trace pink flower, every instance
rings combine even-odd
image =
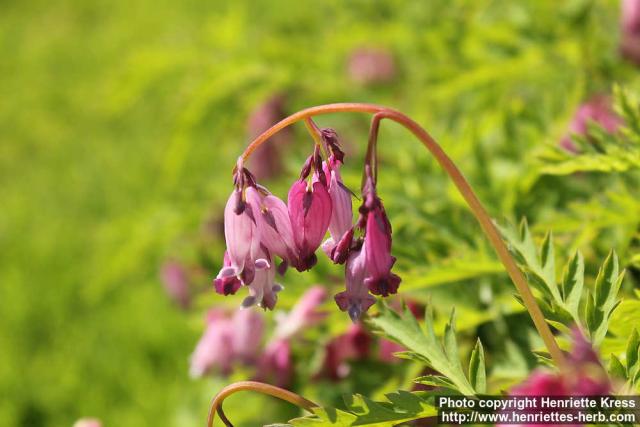
[[[346,311],[349,315],[353,322],[357,321],[363,313],[367,311],[375,302],[375,298],[369,294],[369,291],[364,282],[366,275],[366,244],[363,244],[360,250],[352,251],[346,263],[345,274],[346,290],[335,295],[335,301],[341,311]]]
[[[228,200],[224,214],[224,222],[226,246],[230,262],[229,266],[223,268],[219,273],[218,278],[223,278],[233,276],[239,276],[243,273],[245,266],[249,269],[253,269],[252,262],[255,258],[251,248],[255,249],[260,239],[259,233],[252,208],[243,198],[242,190],[234,190]]]
[[[367,276],[365,279],[365,283],[371,292],[375,295],[387,296],[396,293],[401,280],[397,275],[390,271],[395,262],[395,258],[391,256],[391,227],[381,204],[367,213],[365,240],[366,250],[366,264]]]
[[[246,189],[246,195],[248,203],[252,206],[257,225],[261,243],[265,246],[272,255],[276,255],[290,263],[295,264],[298,258],[296,245],[294,239],[291,222],[286,204],[279,198],[271,194],[262,195],[256,188],[250,187]]]
[[[195,378],[200,377],[212,371],[216,371],[224,375],[231,374],[234,362],[249,364],[256,362],[256,355],[261,343],[264,330],[264,325],[262,317],[259,313],[248,309],[238,309],[231,315],[220,309],[212,309],[207,315],[207,326],[191,357],[190,364],[190,375]]]
[[[239,290],[242,285],[241,281],[234,275],[224,277],[218,277],[214,279],[214,285],[216,292],[220,294],[225,295],[235,294]],[[225,251],[223,269],[231,266],[231,260],[229,256],[227,251]]]
[[[238,359],[245,364],[249,364],[255,362],[261,345],[261,341],[265,328],[263,316],[259,312],[249,309],[240,309],[235,311],[232,318],[233,330],[232,346],[233,348],[234,358]]]
[[[348,73],[351,80],[363,84],[386,83],[392,81],[396,75],[396,66],[393,56],[388,52],[382,49],[366,48],[362,48],[354,51],[348,59]]]
[[[74,423],[73,427],[102,427],[102,425],[101,421],[95,418],[83,418],[78,420]]]
[[[318,261],[315,252],[320,245],[328,229],[331,220],[332,210],[331,198],[323,182],[316,182],[309,184],[303,179],[295,182],[288,193],[288,209],[300,262],[295,266],[300,271],[309,270]]]
[[[231,372],[233,359],[233,324],[224,311],[220,310],[211,310],[207,316],[207,326],[190,359],[190,375],[194,378],[202,377],[212,370],[216,369],[222,374],[227,375]]]
[[[352,241],[353,233],[353,217],[351,193],[342,181],[339,169],[342,163],[332,158],[325,170],[326,175],[330,177],[328,191],[331,198],[332,206],[332,213],[329,228],[330,238],[323,243],[322,248],[333,261],[337,263],[343,263],[346,259]]]
[[[579,107],[573,118],[569,128],[569,132],[560,142],[561,147],[573,153],[577,152],[577,148],[571,139],[571,135],[588,136],[588,127],[589,123],[596,123],[610,133],[615,133],[623,123],[622,119],[613,111],[610,98],[606,96],[599,95],[594,97]]]
[[[161,277],[165,290],[172,300],[176,302],[181,307],[185,309],[189,307],[191,298],[189,290],[189,281],[188,274],[185,268],[181,263],[174,261],[166,261],[161,268]]]
[[[319,323],[327,317],[328,313],[324,311],[320,311],[319,308],[325,301],[327,297],[327,292],[325,288],[321,286],[313,286],[307,290],[297,302],[288,315],[283,316],[278,319],[278,325],[274,335],[279,339],[291,339],[307,328],[315,325]]]
[[[291,383],[294,371],[293,367],[290,342],[286,339],[278,339],[268,344],[260,361],[258,370],[257,379],[261,381],[272,383],[280,387],[288,387]]]

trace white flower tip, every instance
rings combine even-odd
[[[270,263],[266,259],[260,258],[258,259],[256,259],[255,264],[254,263],[256,269],[259,270],[269,269],[271,267]]]
[[[252,306],[256,304],[256,298],[253,296],[248,296],[242,301],[241,306],[243,308],[247,308]]]
[[[232,266],[227,266],[229,267],[223,267],[218,274],[217,278],[221,278],[222,279],[234,276],[238,275],[237,274],[237,268]]]

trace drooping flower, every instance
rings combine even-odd
[[[601,126],[606,131],[610,133],[615,133],[623,123],[622,119],[613,111],[610,98],[602,95],[598,95],[581,105],[576,112],[571,122],[568,134],[564,136],[560,143],[561,147],[575,154],[578,149],[571,139],[571,135],[588,136],[589,127],[589,123],[595,123]]]
[[[316,264],[317,260],[315,252],[320,246],[329,226],[332,210],[331,198],[324,183],[319,181],[310,184],[303,179],[295,182],[288,193],[288,209],[299,258],[296,268],[300,271],[308,270]]]
[[[181,308],[185,309],[189,307],[191,301],[191,297],[189,289],[189,278],[188,273],[184,265],[176,261],[167,261],[162,266],[160,275],[166,292],[172,300],[176,302]]]
[[[367,311],[375,302],[375,298],[369,294],[368,288],[365,284],[365,278],[367,274],[366,267],[366,243],[358,250],[352,251],[346,263],[345,274],[346,290],[335,295],[335,301],[341,311],[346,311],[349,315],[353,322],[357,321],[363,313]]]
[[[391,255],[392,237],[392,230],[381,200],[376,193],[375,181],[372,175],[371,167],[365,166],[366,181],[363,190],[363,203],[360,209],[360,218],[357,225],[365,230],[364,243],[366,250],[365,264],[366,276],[364,282],[372,294],[386,296],[396,293],[401,281],[400,277],[391,272],[396,259]]]
[[[315,325],[319,323],[327,317],[328,313],[319,309],[327,297],[327,292],[324,286],[317,285],[310,288],[302,295],[293,308],[287,315],[281,316],[277,319],[278,325],[273,335],[279,339],[291,339],[307,328]]]
[[[260,238],[252,208],[243,198],[242,189],[236,189],[232,193],[227,202],[224,215],[224,222],[226,246],[230,262],[229,266],[222,269],[217,277],[222,278],[233,276],[240,276],[243,272],[246,266],[250,270],[252,267],[251,262],[253,257],[251,253],[251,249]]]
[[[83,418],[78,420],[74,423],[73,427],[102,427],[102,425],[101,421],[95,418]]]
[[[365,283],[371,292],[375,295],[387,296],[396,293],[401,280],[399,276],[390,271],[395,262],[395,257],[391,256],[391,227],[381,204],[368,212],[367,217],[365,238],[366,252],[366,262],[367,276],[365,279]]]
[[[325,253],[336,263],[340,264],[345,262],[352,242],[353,234],[353,216],[351,194],[350,190],[345,186],[341,178],[340,173],[341,162],[336,159],[332,156],[325,168],[325,173],[329,178],[329,186],[328,190],[332,203],[332,213],[329,228],[330,238],[325,241],[322,246]]]

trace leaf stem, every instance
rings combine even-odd
[[[292,392],[269,384],[253,381],[241,381],[229,385],[223,388],[213,399],[211,404],[207,422],[207,427],[212,427],[215,416],[217,412],[227,427],[233,427],[222,411],[222,404],[224,399],[237,392],[242,391],[253,391],[272,396],[288,402],[309,411],[313,408],[318,407],[318,405],[299,395]]]
[[[314,116],[342,112],[357,112],[374,114],[376,121],[386,118],[400,124],[412,133],[428,149],[452,180],[467,203],[496,252],[517,289],[536,327],[556,365],[561,368],[565,365],[565,358],[556,341],[554,336],[545,320],[542,312],[537,304],[525,278],[512,257],[493,222],[462,173],[435,140],[417,123],[399,111],[373,104],[357,103],[337,103],[312,107],[299,111],[277,123],[257,137],[246,149],[241,158],[245,159],[269,138],[281,130],[301,120],[305,120]]]

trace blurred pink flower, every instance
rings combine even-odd
[[[327,300],[327,290],[322,286],[317,285],[310,288],[303,294],[289,313],[277,319],[278,325],[275,331],[274,336],[278,339],[292,339],[304,330],[321,322],[327,317],[328,312],[319,310],[320,306]]]
[[[350,367],[349,362],[351,361],[364,359],[369,356],[372,338],[366,329],[360,323],[356,323],[350,325],[348,330],[343,334],[331,340],[325,347],[325,354],[321,370],[317,376],[328,378],[335,381],[346,377],[350,372]]]
[[[399,344],[393,341],[383,338],[379,338],[379,348],[378,357],[380,361],[387,363],[396,363],[401,362],[399,358],[394,356],[394,352],[395,353],[406,351],[406,348]]]
[[[262,315],[258,312],[248,309],[238,309],[232,315],[221,309],[211,309],[207,315],[207,326],[190,359],[190,375],[195,378],[200,377],[212,371],[216,371],[224,375],[231,374],[234,362],[241,362],[246,364],[255,362],[257,353],[261,343],[264,330]]]
[[[100,420],[93,418],[83,418],[78,420],[74,423],[73,427],[102,427],[102,424]]]
[[[166,292],[172,300],[176,302],[181,308],[185,309],[189,307],[191,300],[189,289],[189,282],[188,273],[185,267],[180,263],[176,261],[167,261],[162,265],[160,275]]]
[[[349,56],[347,67],[349,76],[351,80],[361,84],[387,83],[392,81],[396,76],[397,73],[395,61],[391,53],[386,50],[379,48],[360,48],[353,51]]]
[[[622,120],[613,110],[609,96],[598,95],[593,97],[578,108],[570,124],[568,134],[564,136],[560,143],[561,147],[573,153],[577,152],[577,148],[571,139],[571,135],[588,136],[588,124],[592,122],[599,125],[610,133],[615,133],[622,124]]]
[[[294,372],[291,351],[291,342],[287,339],[276,339],[268,344],[259,362],[258,367],[257,380],[269,382],[281,387],[288,387],[291,383]]]
[[[621,53],[624,57],[640,66],[640,0],[621,0],[621,34],[620,49]]]

